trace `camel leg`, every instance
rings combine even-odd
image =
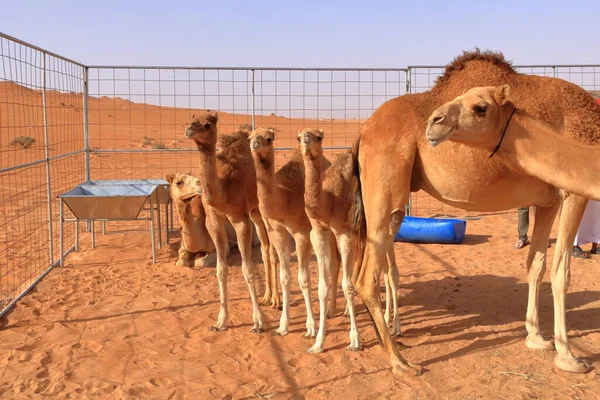
[[[248,287],[252,304],[252,317],[254,325],[250,332],[256,333],[260,333],[264,332],[263,323],[263,316],[259,306],[258,300],[255,287],[256,267],[252,261],[251,253],[252,235],[252,230],[250,222],[250,218],[247,216],[240,221],[235,222],[231,221],[236,233],[238,246],[242,260],[242,272]]]
[[[310,236],[303,233],[299,233],[294,236],[296,246],[296,250],[298,261],[298,283],[304,298],[307,316],[306,319],[306,327],[307,331],[304,337],[307,338],[314,338],[316,335],[316,326],[312,308],[311,287],[311,283],[309,267],[311,250]]]
[[[554,220],[560,204],[558,201],[556,205],[549,207],[536,207],[536,214],[531,243],[526,263],[529,274],[529,290],[526,320],[526,327],[528,334],[526,342],[528,348],[541,350],[553,350],[554,348],[552,341],[544,339],[540,333],[538,309],[539,295],[540,286],[546,269],[546,265],[547,245]]]
[[[263,297],[259,303],[263,305],[270,305],[274,308],[280,308],[278,286],[273,284],[274,279],[272,275],[275,267],[272,263],[272,259],[270,255],[271,247],[266,226],[266,222],[263,219],[259,211],[256,209],[250,213],[250,217],[255,225],[261,245],[261,254],[264,268],[265,280],[265,292]]]
[[[398,303],[399,274],[396,263],[393,244],[391,247],[391,252],[388,252],[387,260],[388,264],[388,269],[387,273],[388,277],[389,292],[391,297],[386,299],[386,312],[389,307],[387,305],[391,302],[393,308],[392,317],[392,329],[391,334],[393,338],[401,337],[401,326],[398,311],[399,310]],[[386,294],[388,291],[387,286],[386,288]],[[386,323],[389,323],[389,317]]]
[[[330,258],[330,262],[329,267],[331,278],[329,297],[330,302],[328,306],[327,313],[327,318],[331,318],[334,317],[337,309],[337,298],[338,282],[341,263],[339,252],[339,249],[337,244],[336,237],[331,230],[329,234]],[[346,308],[345,314],[347,310]]]
[[[368,232],[368,238],[362,263],[358,272],[355,287],[373,320],[377,334],[388,353],[393,372],[399,374],[408,372],[419,376],[422,372],[422,368],[405,360],[398,352],[395,345],[383,316],[381,308],[378,279],[380,272],[380,266],[386,263],[386,255],[387,251],[386,246],[393,246],[393,237],[389,237],[387,230],[387,226],[378,229],[374,229],[375,224],[370,224],[367,226]]]
[[[563,201],[560,217],[557,242],[554,257],[551,277],[554,305],[554,319],[555,323],[554,332],[555,346],[558,354],[555,360],[555,364],[559,369],[570,372],[581,373],[588,372],[591,368],[586,364],[572,355],[568,341],[566,325],[565,304],[565,298],[568,287],[570,275],[570,265],[571,255],[574,239],[585,210],[588,200],[579,196],[571,195]]]
[[[277,223],[276,227],[269,224],[269,236],[278,256],[280,265],[280,281],[282,292],[282,298],[283,302],[279,328],[275,332],[276,335],[283,336],[287,335],[289,331],[290,293],[290,256],[289,243],[287,239],[287,232],[285,228]]]
[[[350,344],[346,349],[350,351],[359,351],[361,348],[359,332],[357,328],[356,317],[354,303],[354,288],[351,282],[354,258],[353,251],[352,238],[349,233],[344,233],[337,235],[342,261],[342,286],[350,319]]]
[[[271,288],[275,288],[272,291],[271,302],[272,308],[282,310],[281,300],[281,296],[278,287],[279,282],[277,273],[278,267],[278,259],[277,252],[275,248],[271,242],[269,252],[270,262],[271,274],[270,272],[271,284]]]
[[[220,306],[217,324],[211,327],[211,331],[225,331],[228,329],[227,322],[228,318],[227,289],[228,267],[227,258],[226,254],[228,241],[224,225],[225,220],[218,215],[213,209],[207,207],[206,212],[207,216],[206,221],[206,227],[209,234],[215,245],[217,257],[216,275],[218,280],[220,296]]]
[[[386,325],[390,326],[390,317],[392,304],[391,303],[391,286],[389,280],[390,279],[388,271],[384,271],[383,276],[384,274],[384,280],[386,291],[385,305],[384,318]]]
[[[319,328],[315,343],[308,351],[311,353],[323,352],[323,345],[325,337],[327,315],[327,302],[329,294],[331,274],[330,269],[331,258],[335,255],[331,255],[331,232],[325,229],[317,222],[312,224],[313,228],[310,234],[310,239],[317,258],[319,273],[318,293],[319,301],[319,309],[320,313],[319,318]]]

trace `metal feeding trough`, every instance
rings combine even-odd
[[[82,220],[128,220],[137,219],[145,203],[157,188],[155,185],[105,185],[83,184],[60,196],[77,219]]]
[[[63,222],[87,221],[91,222],[92,247],[95,247],[94,228],[93,221],[103,221],[146,220],[150,221],[150,228],[153,263],[156,263],[156,257],[154,231],[155,208],[158,216],[158,227],[159,247],[161,247],[161,237],[160,204],[168,205],[170,201],[167,181],[157,179],[155,180],[112,180],[88,181],[63,194],[59,195],[61,266],[63,265]],[[65,219],[63,215],[63,201],[74,215],[75,219]],[[149,203],[149,218],[138,218],[146,203]],[[169,228],[168,207],[166,207],[167,211],[166,221],[167,241]],[[78,223],[76,225],[76,249],[78,249]]]

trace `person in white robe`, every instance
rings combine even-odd
[[[586,259],[590,257],[590,254],[598,255],[600,252],[598,245],[600,242],[600,202],[592,200],[589,201],[578,229],[575,239],[572,253],[573,257],[584,258]],[[585,252],[581,247],[581,245],[586,245],[592,243],[590,253]]]

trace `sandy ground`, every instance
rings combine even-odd
[[[325,353],[312,355],[305,352],[312,342],[303,338],[305,313],[295,277],[292,294],[291,333],[285,337],[272,337],[280,312],[263,306],[269,330],[261,335],[251,334],[250,301],[241,275],[239,254],[232,255],[229,279],[230,307],[230,330],[219,334],[207,331],[218,314],[218,291],[214,267],[196,271],[174,265],[179,239],[175,238],[159,254],[159,264],[151,265],[148,235],[142,232],[112,232],[97,239],[98,248],[90,250],[88,233],[82,237],[82,251],[68,256],[65,268],[56,268],[2,320],[0,335],[0,393],[3,398],[36,398],[41,395],[77,398],[229,399],[233,398],[278,399],[298,398],[491,399],[600,399],[600,379],[597,369],[585,375],[568,374],[553,367],[554,352],[528,350],[524,344],[527,289],[524,261],[525,251],[512,250],[516,227],[516,212],[488,215],[480,220],[468,221],[466,242],[461,245],[396,244],[401,283],[402,355],[427,369],[422,377],[393,376],[362,305],[358,300],[358,322],[365,350],[355,353],[344,351],[348,343],[348,321],[341,315],[343,300],[338,292],[338,314],[331,320]],[[576,355],[585,357],[597,367],[600,360],[600,257],[589,261],[573,260],[571,288],[567,297],[569,337]],[[547,273],[541,291],[541,321],[544,334],[551,335],[553,319],[551,290]],[[316,264],[312,263],[313,307],[316,311]],[[263,293],[261,256],[255,248],[254,256],[261,275],[259,293]]]

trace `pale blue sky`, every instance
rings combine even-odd
[[[301,2],[275,1],[194,1],[190,0],[146,1],[0,0],[0,31],[87,64],[225,66],[342,67],[399,67],[428,64],[443,65],[463,50],[477,46],[501,51],[517,64],[565,64],[600,63],[600,1],[451,0],[441,1],[344,1],[306,0]]]

